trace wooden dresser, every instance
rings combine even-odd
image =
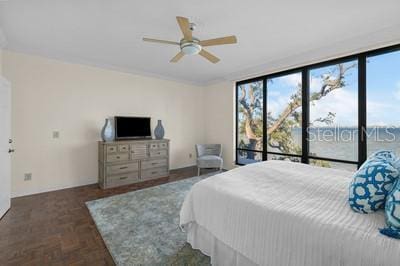
[[[108,188],[135,183],[156,178],[168,176],[169,174],[169,140],[165,139],[160,140],[150,139],[148,140],[137,140],[121,141],[107,142],[99,141],[98,147],[99,153],[99,186],[102,188]]]

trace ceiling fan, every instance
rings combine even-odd
[[[192,36],[192,32],[194,31],[196,25],[189,22],[188,18],[178,16],[176,18],[179,26],[183,34],[183,38],[178,42],[162,40],[155,39],[149,38],[143,38],[143,41],[150,42],[160,43],[174,45],[179,45],[181,51],[170,60],[171,63],[175,63],[179,61],[184,55],[193,55],[198,54],[213,63],[216,63],[220,61],[220,59],[203,49],[203,47],[209,46],[231,44],[237,43],[236,36],[230,36],[212,39],[202,41]]]

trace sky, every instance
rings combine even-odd
[[[272,116],[276,119],[279,115],[286,107],[290,101],[291,95],[296,94],[297,84],[301,83],[301,73],[295,73],[288,75],[279,77],[267,80],[267,112],[271,112]],[[301,112],[301,106],[297,111]]]
[[[400,126],[400,51],[368,58],[367,67],[367,125],[389,125]]]
[[[321,99],[310,104],[310,121],[312,122],[319,118],[323,118],[327,116],[329,112],[335,113],[334,125],[345,127],[353,127],[358,125],[358,103],[358,76],[357,61],[343,63],[345,68],[349,68],[345,74],[345,86],[339,89],[334,90]],[[330,72],[338,69],[337,65],[320,68],[310,70],[310,89],[311,93],[320,91],[322,87],[323,81],[322,77],[326,75]],[[327,126],[326,123],[322,123],[314,122],[314,126]],[[350,67],[355,64],[355,67],[351,68]],[[335,74],[332,78],[336,78]]]

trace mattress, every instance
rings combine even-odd
[[[381,235],[378,230],[385,225],[384,215],[382,211],[370,214],[359,214],[352,211],[347,204],[349,182],[352,175],[350,171],[317,167],[303,164],[283,161],[269,161],[241,167],[203,180],[194,185],[184,200],[180,214],[180,224],[183,229],[201,227],[217,240],[255,264],[262,265],[292,265],[317,266],[344,265],[358,266],[400,265],[400,241]],[[194,244],[194,237],[188,237],[188,242]],[[207,251],[203,251],[207,256]]]

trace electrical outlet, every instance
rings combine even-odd
[[[32,178],[32,173],[25,173],[24,176],[24,181],[30,181]]]
[[[60,132],[58,131],[53,131],[53,135],[52,133],[54,139],[58,139],[60,135]]]
[[[189,153],[189,158],[192,158],[192,153]]]

